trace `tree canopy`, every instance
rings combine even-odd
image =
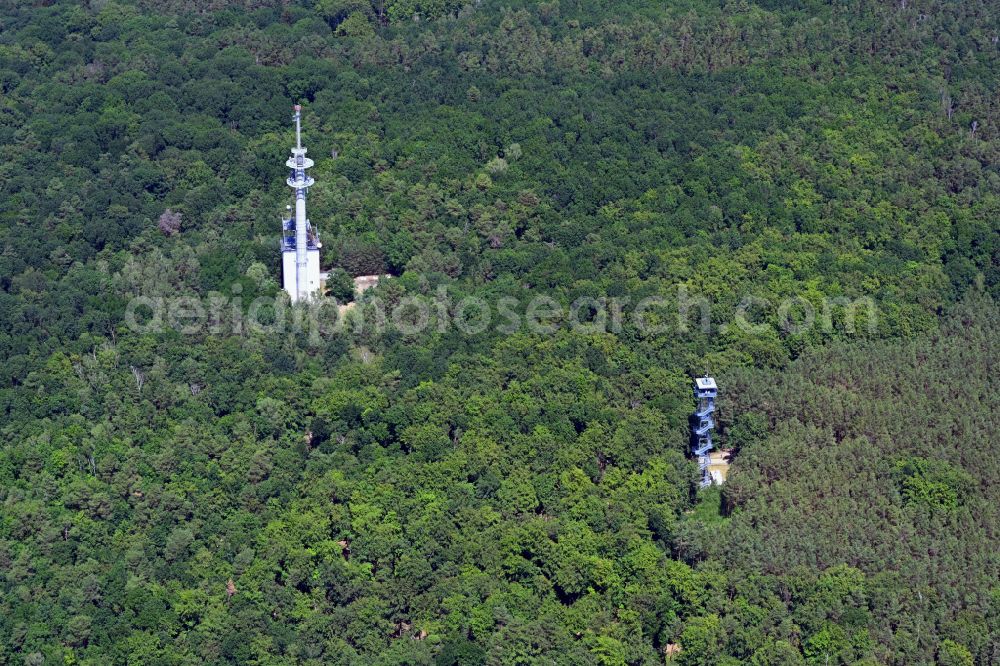
[[[419,0],[48,0],[34,3],[0,2],[0,664],[685,664],[993,664],[1000,653],[996,372],[1000,259],[1000,58],[994,3],[852,0],[507,1]],[[354,275],[393,275],[357,299],[356,316],[415,297],[512,301],[511,322],[538,296],[566,310],[576,302],[657,300],[647,320],[670,325],[658,335],[629,317],[618,327],[509,331],[493,324],[474,334],[434,319],[420,330],[349,328],[316,338],[275,329],[233,331],[231,324],[280,292],[280,226],[292,103],[303,104],[305,141],[316,163],[309,203],[334,297],[351,298]],[[720,380],[720,441],[737,452],[727,486],[698,492],[698,467],[687,455],[691,376],[708,370]],[[209,302],[226,301],[220,327],[136,326],[135,302]],[[785,325],[812,312],[816,326]]]

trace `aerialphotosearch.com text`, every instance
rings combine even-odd
[[[155,333],[171,330],[188,335],[232,335],[302,333],[315,343],[332,334],[381,334],[393,330],[405,336],[416,336],[427,331],[457,331],[466,335],[531,333],[545,336],[563,328],[582,333],[620,333],[631,327],[641,336],[722,332],[733,326],[750,335],[766,335],[776,332],[800,334],[819,326],[824,333],[835,328],[848,334],[876,331],[878,308],[873,298],[829,297],[817,303],[797,295],[776,301],[748,294],[735,305],[726,308],[690,291],[686,285],[677,285],[675,293],[634,299],[622,296],[583,296],[566,303],[544,294],[532,294],[529,299],[506,296],[491,300],[473,296],[454,298],[443,285],[430,295],[410,294],[390,300],[377,295],[365,297],[361,303],[344,304],[326,296],[292,306],[283,294],[244,300],[236,284],[232,296],[216,293],[205,297],[183,296],[140,296],[130,300],[124,321],[134,332]]]

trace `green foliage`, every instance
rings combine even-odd
[[[387,14],[393,21],[400,21],[414,18],[414,17],[434,19],[455,11],[464,5],[464,0],[390,0],[387,4]]]
[[[808,664],[846,664],[849,652],[849,644],[843,630],[839,626],[831,625],[811,636],[804,642],[803,651]]]
[[[943,666],[973,666],[974,662],[973,656],[966,647],[949,639],[945,639],[940,646],[938,653],[937,663]]]
[[[720,619],[716,614],[706,616],[690,618],[680,637],[681,651],[678,663],[684,666],[707,666],[717,663],[723,647],[725,639]]]
[[[363,13],[359,11],[354,11],[338,24],[336,30],[336,34],[351,37],[369,37],[374,35],[374,30],[367,16]]]
[[[272,3],[219,0],[0,3],[0,619],[0,664],[659,664],[672,644],[685,664],[990,663],[1000,646],[997,463],[987,445],[995,439],[996,306],[999,235],[996,10],[990,3],[857,2],[507,2],[336,0]],[[393,273],[377,293],[390,302],[444,288],[457,299],[620,297],[631,303],[662,296],[668,334],[647,334],[628,322],[618,331],[466,335],[434,327],[416,335],[338,333],[316,342],[283,331],[234,335],[228,325],[258,298],[276,294],[290,104],[304,105],[307,144],[317,163],[309,213],[321,231],[332,296],[353,296],[352,275]],[[728,486],[699,493],[687,449],[688,374],[708,369],[721,379],[720,436],[739,451]],[[132,298],[234,298],[217,330],[142,332],[127,325]],[[778,303],[797,295],[831,323],[795,333],[779,327]],[[749,294],[758,299],[746,316],[773,329],[759,335],[724,323]],[[695,325],[702,296],[718,316],[707,333]]]
[[[356,296],[354,282],[352,276],[342,269],[331,270],[325,283],[328,296],[335,299],[340,303],[347,303],[355,300]]]
[[[953,510],[958,507],[966,487],[974,481],[969,475],[953,467],[944,461],[935,461],[917,457],[898,462],[893,473],[905,503],[933,509]]]
[[[944,652],[943,639],[977,648],[973,663],[982,663],[982,645],[995,640],[995,631],[983,624],[992,604],[989,592],[1000,561],[987,536],[1000,519],[990,480],[1000,474],[995,457],[968,443],[989,440],[990,420],[973,416],[996,412],[989,366],[980,362],[995,353],[998,310],[990,300],[975,297],[962,304],[933,337],[888,343],[835,346],[809,351],[783,371],[742,371],[718,380],[726,387],[721,413],[767,411],[772,433],[742,448],[723,491],[731,514],[721,535],[703,549],[711,556],[721,556],[732,569],[770,572],[790,599],[790,616],[802,633],[802,654],[810,664],[876,662],[885,646],[906,663],[930,663]],[[939,637],[940,645],[916,640],[921,635]],[[817,564],[826,569],[816,577]]]

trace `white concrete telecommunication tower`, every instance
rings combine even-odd
[[[308,188],[316,181],[306,173],[315,163],[305,156],[307,151],[301,144],[301,105],[295,105],[296,146],[291,150],[291,156],[285,164],[291,170],[286,184],[293,189],[295,198],[294,216],[283,221],[282,255],[283,287],[293,302],[313,298],[321,294],[320,251],[321,245],[318,234],[309,221],[306,212],[306,200]]]

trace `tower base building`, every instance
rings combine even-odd
[[[290,248],[286,245],[282,252],[282,264],[283,288],[289,295],[294,303],[298,299],[298,292],[299,278],[296,265],[296,253],[294,246]],[[321,294],[323,286],[322,274],[320,270],[320,257],[319,246],[307,249],[307,260],[304,283],[306,294],[311,295]]]

